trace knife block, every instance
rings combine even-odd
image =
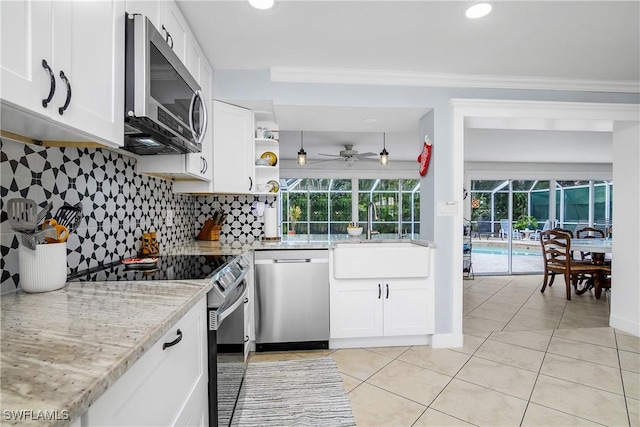
[[[214,225],[212,219],[207,219],[201,230],[196,238],[197,240],[218,241],[220,236],[221,225]]]

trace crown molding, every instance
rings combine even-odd
[[[346,84],[409,86],[482,88],[505,89],[544,90],[631,93],[640,93],[640,81],[591,80],[587,79],[553,78],[507,76],[473,75],[438,73],[429,73],[377,70],[325,68],[291,67],[275,66],[270,69],[271,82],[284,82]]]

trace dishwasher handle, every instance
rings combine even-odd
[[[255,260],[254,264],[258,265],[271,264],[295,264],[318,263],[328,263],[328,259],[317,258],[286,258],[284,259],[269,259]]]

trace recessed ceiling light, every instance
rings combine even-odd
[[[468,8],[465,13],[466,17],[473,19],[481,18],[487,15],[491,12],[493,7],[491,3],[485,2],[477,3]]]
[[[249,0],[249,3],[255,8],[262,10],[270,9],[274,4],[274,0]]]
[[[363,120],[364,123],[371,124],[376,123],[378,120],[374,118],[367,118]]]

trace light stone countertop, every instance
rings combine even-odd
[[[366,240],[359,237],[344,238],[328,240],[301,239],[298,235],[296,239],[284,239],[280,241],[269,242],[256,240],[251,242],[233,241],[201,241],[195,240],[180,244],[164,249],[161,253],[164,255],[168,254],[173,255],[184,254],[195,255],[234,255],[243,254],[252,250],[280,250],[303,249],[328,249],[333,248],[338,244],[366,244],[387,243],[399,243],[414,244],[436,248],[435,243],[429,241],[416,239],[389,239],[375,238],[371,240]]]
[[[196,302],[205,297],[211,286],[206,280],[184,280],[178,281],[102,282],[73,282],[58,291],[31,294],[19,291],[2,295],[0,299],[0,368],[1,386],[0,393],[1,425],[67,425],[85,412],[89,406],[178,321]],[[33,411],[25,414],[29,420],[17,421],[8,411]],[[49,411],[57,420],[42,419],[42,411]]]

